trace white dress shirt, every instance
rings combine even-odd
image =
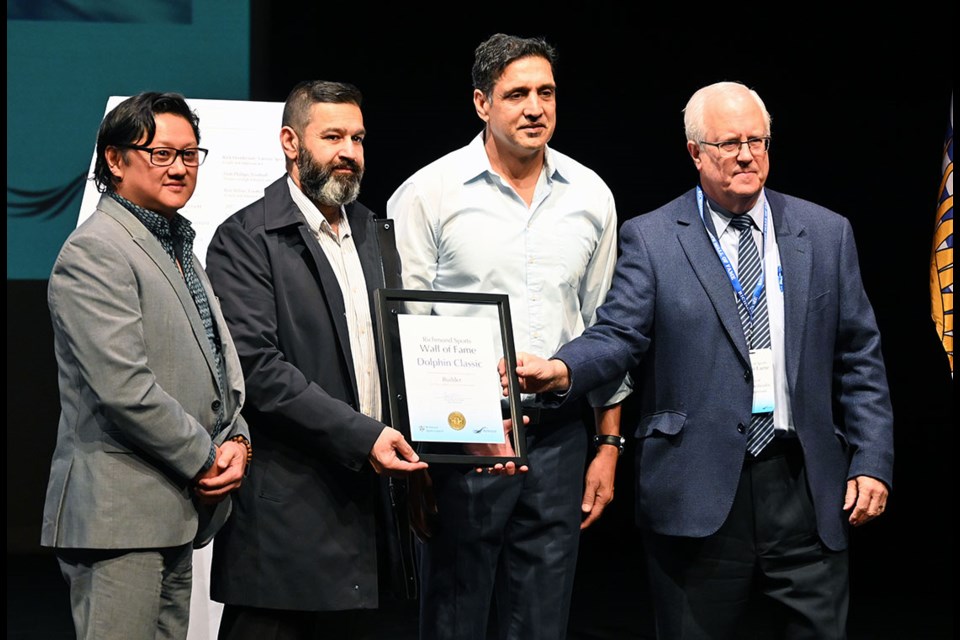
[[[617,219],[613,193],[595,172],[554,149],[546,149],[544,166],[530,206],[491,167],[480,134],[470,144],[428,164],[404,182],[387,201],[387,217],[394,219],[405,289],[508,294],[515,348],[548,358],[595,321],[595,313],[609,289],[617,254]],[[600,406],[622,400],[630,391],[618,383],[595,391],[590,397],[591,405]],[[445,313],[441,305],[433,313]],[[483,308],[478,314],[494,311]]]
[[[785,365],[784,318],[784,300],[781,286],[779,253],[772,215],[768,210],[767,232],[764,240],[764,209],[766,200],[763,194],[755,206],[744,215],[750,215],[756,225],[753,229],[753,237],[763,257],[765,291],[770,329],[771,345],[773,352],[774,394],[774,426],[778,431],[794,433]],[[716,211],[716,205],[708,201],[712,221],[722,248],[736,273],[738,266],[738,249],[740,232],[731,225],[729,216]],[[731,295],[736,295],[731,286]]]
[[[302,213],[336,275],[344,300],[349,330],[351,352],[359,395],[360,411],[371,418],[382,420],[381,394],[378,364],[376,359],[375,342],[366,283],[362,268],[345,211],[341,208],[338,229],[335,231],[325,217],[288,176],[287,180],[291,196]]]

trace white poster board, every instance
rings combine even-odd
[[[263,196],[263,189],[285,172],[284,158],[279,141],[283,106],[283,102],[265,102],[187,99],[188,104],[199,116],[200,146],[209,149],[209,154],[198,172],[197,187],[193,196],[181,212],[192,224],[197,234],[193,249],[201,262],[205,261],[207,247],[217,226],[232,213]],[[78,224],[91,215],[100,196],[91,180],[87,182],[81,203]],[[108,99],[104,115],[124,100],[126,96],[113,96]],[[89,175],[93,173],[96,156],[94,148]]]
[[[199,117],[200,146],[209,149],[209,154],[198,172],[198,184],[193,196],[181,212],[191,223],[196,232],[194,252],[204,264],[208,245],[217,226],[232,213],[262,197],[264,188],[284,174],[285,160],[279,141],[283,102],[263,102],[191,99],[186,100]],[[216,640],[223,606],[209,599],[212,544],[194,552],[193,587],[188,640]],[[83,195],[77,225],[92,214],[100,197],[93,181],[88,181]],[[104,115],[124,100],[126,96],[111,96],[107,102]],[[95,148],[89,171],[92,176],[96,156]]]

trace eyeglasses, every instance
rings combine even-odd
[[[734,156],[739,155],[743,145],[747,145],[752,155],[761,155],[767,152],[770,146],[771,139],[768,135],[767,137],[754,137],[743,141],[737,140],[730,140],[718,142],[698,141],[701,144],[715,147],[725,156]]]
[[[152,165],[164,167],[172,165],[176,160],[178,156],[182,158],[184,166],[196,167],[200,166],[204,161],[208,152],[207,149],[197,147],[193,148],[179,149],[168,147],[149,147],[131,144],[120,144],[114,146],[148,152],[150,155],[150,161]]]

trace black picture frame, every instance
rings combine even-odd
[[[475,467],[484,467],[512,462],[519,466],[527,463],[520,387],[516,372],[516,358],[508,296],[503,294],[428,291],[392,288],[379,288],[375,292],[376,329],[386,382],[391,426],[401,431],[417,452],[421,459],[429,463],[460,464]],[[408,313],[430,315],[434,306],[440,304],[471,306],[481,305],[495,307],[499,323],[500,341],[507,374],[507,396],[501,400],[502,415],[511,417],[512,425],[508,441],[513,451],[504,455],[468,452],[462,444],[455,442],[423,442],[414,440],[411,435],[410,413],[398,316]]]

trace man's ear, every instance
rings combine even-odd
[[[687,149],[698,171],[701,167],[702,161],[701,157],[702,147],[696,142],[688,139],[687,144]]]
[[[475,89],[473,95],[473,100],[477,114],[485,122],[489,122],[489,102],[483,92],[478,89]]]
[[[112,175],[116,182],[122,181],[126,164],[124,154],[118,147],[108,145],[104,151],[104,157]]]
[[[280,133],[280,140],[283,151],[286,157],[290,161],[296,161],[299,154],[299,137],[295,131],[289,126],[282,126]]]

